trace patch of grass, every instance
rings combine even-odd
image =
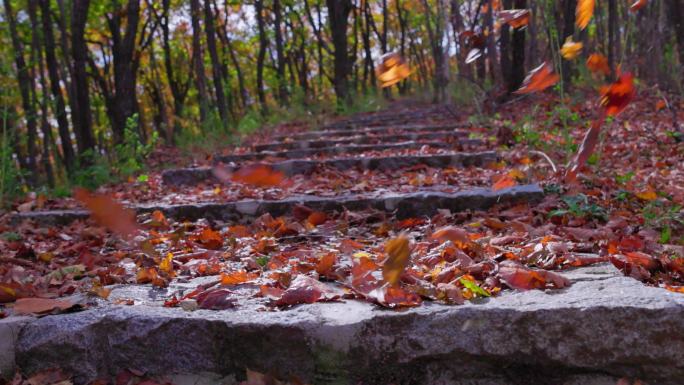
[[[606,210],[600,206],[589,202],[589,198],[584,194],[580,194],[576,195],[567,195],[562,197],[561,201],[565,204],[565,208],[554,210],[548,213],[550,217],[569,215],[579,218],[585,218],[589,219],[594,218],[604,221],[608,221],[608,216]]]

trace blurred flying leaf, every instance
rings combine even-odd
[[[383,278],[392,286],[397,284],[401,275],[409,261],[410,250],[409,247],[409,240],[403,235],[390,240],[385,245],[385,251],[388,256],[383,265]]]
[[[587,60],[586,65],[589,70],[594,73],[601,73],[605,75],[609,75],[611,71],[608,63],[608,59],[603,55],[599,53],[594,53],[589,56]]]
[[[567,60],[572,60],[576,58],[581,52],[584,45],[580,42],[573,42],[572,37],[568,37],[560,50],[561,56]]]
[[[503,10],[499,12],[499,19],[501,23],[505,23],[509,24],[512,28],[519,28],[527,26],[529,23],[530,17],[530,13],[529,9],[512,9],[508,10]]]
[[[138,228],[135,218],[135,211],[126,208],[116,200],[106,195],[96,194],[81,188],[77,188],[74,192],[74,197],[90,211],[93,219],[100,225],[105,227],[114,232],[124,236],[129,236],[135,233]]]
[[[377,76],[382,88],[389,87],[405,79],[410,76],[411,71],[409,66],[405,59],[398,53],[389,53],[382,56],[380,60],[380,63],[376,69]]]
[[[541,65],[530,72],[523,82],[523,84],[520,89],[514,93],[525,94],[541,91],[557,83],[560,79],[559,75],[553,72],[553,66],[549,63],[546,62]]]
[[[576,25],[582,30],[586,28],[590,21],[592,17],[594,12],[595,0],[578,0],[577,4],[576,13]]]

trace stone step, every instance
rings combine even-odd
[[[384,132],[375,134],[365,133],[359,135],[343,137],[333,137],[329,139],[309,140],[299,140],[286,142],[280,141],[253,145],[252,147],[255,152],[299,149],[309,149],[340,146],[354,144],[376,144],[391,143],[409,141],[423,141],[450,140],[463,138],[469,136],[467,131],[439,131],[431,132],[420,131],[409,133],[388,133]]]
[[[19,369],[28,374],[55,366],[74,375],[74,384],[85,384],[97,378],[110,379],[125,369],[160,377],[177,384],[195,383],[236,384],[245,378],[246,368],[285,380],[295,377],[306,384],[537,385],[614,385],[621,377],[638,378],[648,384],[681,385],[684,377],[684,295],[646,286],[606,264],[562,272],[573,284],[568,288],[556,291],[508,291],[484,301],[457,306],[430,303],[401,311],[381,310],[371,304],[354,300],[297,306],[284,311],[264,311],[263,303],[254,298],[226,311],[197,310],[192,312],[161,306],[163,299],[181,287],[190,290],[202,280],[162,290],[140,285],[125,285],[114,289],[109,298],[135,299],[136,306],[122,306],[102,301],[98,307],[79,312],[16,322],[17,335],[3,343],[3,350],[14,351]]]
[[[499,160],[495,151],[472,153],[461,153],[437,155],[388,156],[382,157],[344,158],[321,160],[288,160],[271,164],[272,168],[283,173],[287,176],[302,174],[308,175],[319,169],[332,168],[342,171],[351,169],[368,170],[396,170],[421,165],[437,168],[460,167],[484,167]],[[162,182],[168,186],[193,185],[208,181],[221,182],[213,176],[212,167],[199,167],[167,170],[162,173]],[[226,171],[231,172],[240,167],[226,166]]]
[[[447,209],[453,212],[472,210],[484,210],[498,204],[535,203],[542,199],[543,191],[537,184],[517,186],[497,191],[486,188],[475,188],[455,193],[448,193],[436,191],[421,191],[412,193],[396,194],[385,192],[376,196],[366,194],[337,196],[332,198],[307,195],[294,196],[279,200],[245,200],[233,202],[167,205],[153,204],[139,204],[131,207],[138,214],[150,213],[159,210],[167,217],[182,220],[194,221],[200,219],[228,221],[238,221],[246,217],[257,217],[267,213],[273,216],[282,216],[290,213],[295,205],[304,205],[314,210],[330,213],[343,210],[358,211],[370,209],[392,212],[400,219],[435,215],[438,209]],[[26,220],[30,220],[40,225],[47,226],[65,225],[76,220],[84,220],[89,218],[90,214],[87,210],[53,210],[49,211],[36,211],[15,214],[10,220],[14,225]]]
[[[423,124],[399,125],[394,125],[375,127],[363,127],[352,129],[328,129],[313,131],[305,131],[274,135],[272,138],[276,141],[285,140],[317,140],[329,137],[343,137],[373,134],[401,134],[409,132],[434,132],[452,130],[460,135],[467,136],[469,131],[463,129],[463,125],[450,123],[442,124]]]
[[[310,149],[302,149],[282,151],[266,151],[242,154],[224,155],[218,155],[214,157],[215,161],[223,163],[237,163],[241,162],[259,160],[271,157],[272,158],[297,159],[318,156],[337,156],[351,154],[357,154],[375,151],[418,149],[425,147],[429,148],[458,150],[478,146],[482,146],[486,142],[480,139],[462,139],[455,143],[449,143],[442,141],[428,141],[424,142],[410,141],[397,143],[379,144],[357,145],[326,147]]]

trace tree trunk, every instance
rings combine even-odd
[[[257,92],[261,108],[262,114],[265,115],[268,113],[268,109],[264,87],[264,81],[263,77],[264,67],[267,45],[268,44],[265,29],[265,24],[263,12],[263,0],[255,0],[254,4],[259,36],[259,49],[257,59],[256,77],[257,87]]]
[[[352,4],[351,0],[326,0],[328,11],[329,24],[334,48],[334,73],[333,82],[338,104],[346,103],[350,103],[351,99],[348,90],[348,75],[350,71],[347,48],[347,37],[348,17],[352,9]]]
[[[9,26],[14,54],[15,64],[17,68],[17,76],[27,128],[27,146],[28,152],[27,167],[28,175],[27,180],[30,185],[35,185],[37,176],[36,157],[36,111],[29,95],[35,87],[24,58],[23,53],[23,46],[19,38],[15,19],[11,5],[10,0],[4,0],[4,4],[6,16]]]
[[[280,0],[273,0],[274,26],[277,59],[276,62],[276,66],[278,83],[278,97],[282,105],[287,105],[288,93],[285,78],[285,60],[284,45],[282,31],[282,9]]]
[[[668,11],[675,34],[678,47],[679,64],[680,74],[679,78],[681,87],[680,90],[684,89],[684,6],[681,0],[667,0]]]
[[[577,0],[563,0],[563,21],[564,19],[562,34],[559,38],[558,45],[563,46],[565,38],[569,37],[574,35],[575,27],[575,12],[577,4]],[[572,79],[573,68],[570,61],[568,60],[561,59],[561,63],[563,82],[564,87],[569,87]]]
[[[55,54],[55,43],[50,15],[50,0],[40,0],[45,54],[49,78],[50,78],[50,87],[54,100],[54,114],[57,122],[65,166],[69,174],[73,174],[75,162],[75,156],[69,131],[69,124],[67,118],[65,103],[60,84],[60,78],[58,70],[58,63]]]
[[[72,4],[71,23],[71,44],[73,59],[73,77],[72,82],[74,90],[75,103],[76,109],[71,113],[73,128],[76,133],[79,155],[95,148],[95,141],[92,129],[92,117],[90,109],[90,101],[88,81],[86,70],[88,51],[84,36],[90,0],[73,0]]]
[[[506,85],[507,88],[510,92],[510,87],[512,78],[511,55],[514,50],[511,46],[510,26],[506,23],[502,23],[500,31],[500,59],[501,73],[503,81]],[[513,4],[513,0],[503,0],[503,9],[511,9]]]
[[[616,60],[617,56],[616,48],[618,36],[618,22],[617,5],[616,0],[608,0],[608,60],[610,68],[614,71],[616,67]]]
[[[513,92],[520,88],[525,77],[525,55],[526,51],[525,42],[526,38],[525,37],[526,29],[522,28],[518,28],[513,30],[512,51],[511,55],[512,59],[511,70],[509,74],[510,78],[508,84],[508,91]],[[527,6],[527,0],[515,0],[514,5],[516,9],[525,9]]]
[[[195,74],[195,82],[198,94],[197,96],[200,112],[200,123],[203,127],[207,122],[208,114],[207,106],[208,98],[206,87],[206,76],[204,70],[204,62],[201,41],[200,10],[199,0],[190,0],[191,12],[191,23],[193,31],[192,42],[192,46],[193,58],[192,56],[193,67]]]
[[[223,72],[221,66],[221,62],[219,58],[216,41],[216,33],[213,13],[211,9],[211,0],[205,0],[204,3],[205,27],[205,31],[207,39],[207,45],[212,64],[212,73],[218,112],[224,127],[227,125],[229,119],[225,94],[224,89],[224,85]]]

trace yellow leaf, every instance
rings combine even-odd
[[[173,255],[172,253],[168,253],[166,257],[162,259],[162,260],[159,265],[159,269],[169,274],[173,272]]]
[[[595,0],[579,0],[577,4],[576,13],[576,25],[582,30],[586,28],[590,21],[592,17],[594,12]]]
[[[385,246],[385,250],[388,256],[383,265],[383,278],[391,285],[396,285],[409,260],[410,251],[409,248],[409,242],[407,238],[402,235],[387,242]]]
[[[560,50],[561,56],[567,60],[572,60],[576,58],[581,52],[584,45],[580,42],[574,42],[571,37],[568,37]]]
[[[635,194],[638,198],[647,201],[652,201],[657,199],[657,195],[653,188],[649,187],[645,190],[640,192],[638,192]]]

